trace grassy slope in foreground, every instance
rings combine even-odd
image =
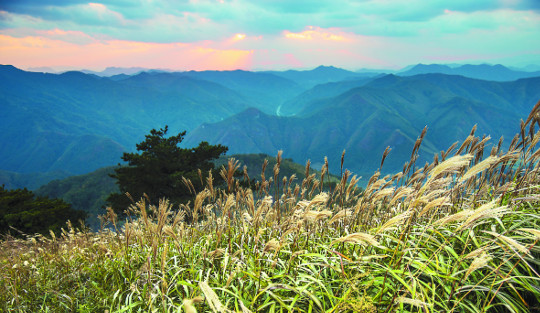
[[[385,177],[375,174],[362,194],[354,189],[354,180],[345,173],[341,184],[332,193],[320,193],[318,187],[319,178],[311,176],[298,184],[276,186],[267,181],[260,182],[255,190],[241,189],[231,179],[230,194],[210,187],[197,195],[193,203],[183,208],[204,218],[194,225],[187,225],[182,220],[184,212],[173,212],[166,202],[147,211],[143,201],[131,209],[140,218],[129,222],[118,232],[104,231],[96,233],[81,232],[69,227],[59,239],[31,236],[26,240],[3,239],[0,257],[0,303],[2,310],[23,312],[44,311],[177,312],[277,312],[390,312],[538,312],[540,296],[538,285],[540,280],[539,149],[540,133],[535,125],[540,122],[540,101],[528,117],[507,151],[495,148],[484,151],[485,142],[471,134],[460,146],[452,147],[425,167],[411,167],[403,173]],[[114,216],[109,215],[112,226],[117,225]]]

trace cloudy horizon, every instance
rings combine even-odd
[[[354,70],[365,68],[395,70],[417,63],[462,64],[466,63],[477,64],[484,63],[520,67],[540,63],[540,2],[533,0],[426,1],[416,0],[354,1],[350,0],[298,1],[197,0],[151,1],[106,0],[93,2],[77,0],[9,0],[0,2],[0,63],[13,65],[24,69],[49,67],[56,70],[85,69],[100,71],[108,67],[134,67],[179,70],[258,70],[311,69],[323,64]]]

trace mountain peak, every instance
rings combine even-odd
[[[336,67],[332,66],[321,65],[316,68],[314,69],[337,69]]]
[[[398,74],[403,75],[413,75],[431,73],[443,73],[448,74],[452,72],[452,68],[446,65],[438,64],[424,64],[420,63],[401,73]]]
[[[468,64],[463,65],[457,69],[467,69],[484,70],[482,71],[491,70],[500,70],[509,71],[510,69],[500,64],[493,65],[487,64],[483,64],[476,65]]]
[[[322,72],[347,72],[346,70],[332,66],[329,66],[321,65],[311,71]]]
[[[86,74],[82,72],[78,71],[68,71],[61,74],[59,75],[63,77],[73,78],[86,79],[91,77],[92,78],[96,77],[96,75],[92,74]]]
[[[0,64],[0,70],[4,72],[10,72],[17,71],[22,72],[23,70],[17,68],[12,65],[6,65]]]
[[[450,67],[446,65],[440,64],[427,64],[419,63],[412,68],[415,69],[450,69]]]
[[[394,84],[399,82],[403,79],[402,78],[393,74],[388,74],[374,80],[367,84],[367,86],[374,86],[372,87],[379,86],[386,86]]]

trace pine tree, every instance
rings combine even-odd
[[[157,205],[160,199],[166,198],[174,205],[183,204],[194,197],[183,181],[183,177],[191,181],[197,192],[202,190],[204,182],[199,176],[198,171],[207,176],[209,171],[213,171],[213,177],[219,177],[215,171],[213,161],[229,149],[221,145],[211,145],[204,141],[194,148],[180,148],[179,145],[182,141],[186,133],[185,131],[174,136],[166,137],[168,126],[159,130],[152,129],[143,142],[136,145],[138,153],[124,153],[122,159],[128,166],[119,166],[111,177],[116,179],[121,193],[110,194],[107,201],[118,214],[124,212],[132,202],[125,193],[129,193],[135,201],[147,194],[147,203]]]

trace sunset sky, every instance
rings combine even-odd
[[[396,69],[415,63],[486,63],[520,67],[532,64],[540,64],[540,0],[321,0],[107,0],[92,2],[77,0],[0,0],[0,64],[11,64],[20,68],[50,67],[56,70],[77,69],[102,70],[108,66],[153,68],[179,70],[234,69],[258,70],[269,69],[309,69],[321,65],[331,65],[352,70],[364,68],[383,69]]]

